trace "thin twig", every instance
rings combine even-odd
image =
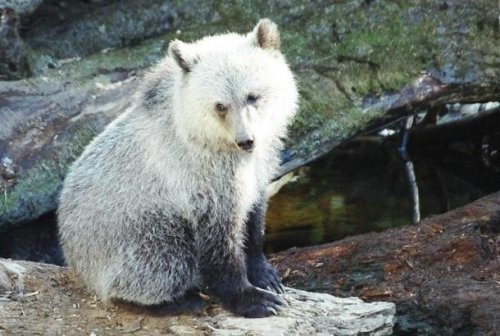
[[[405,123],[403,129],[403,133],[402,142],[399,150],[405,166],[405,169],[408,179],[409,186],[411,194],[412,210],[412,220],[414,224],[418,223],[421,217],[420,213],[419,194],[417,182],[413,164],[409,157],[407,150],[408,139],[409,135],[409,131],[413,124],[414,120],[414,116],[410,116],[406,118]]]

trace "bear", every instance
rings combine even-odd
[[[208,36],[190,43],[174,40],[169,43],[166,57],[144,75],[127,109],[94,138],[70,168],[61,189],[58,211],[58,226],[61,245],[68,264],[91,290],[104,302],[117,301],[143,306],[199,307],[203,302],[203,293],[216,298],[224,308],[235,314],[247,317],[266,317],[277,313],[286,303],[281,296],[283,288],[276,270],[267,260],[263,252],[264,219],[267,203],[266,189],[277,173],[280,152],[287,130],[297,110],[299,96],[295,79],[280,49],[280,35],[276,24],[268,19],[261,19],[249,34],[230,33]]]

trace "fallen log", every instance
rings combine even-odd
[[[104,305],[91,294],[87,293],[73,273],[65,268],[46,264],[0,259],[0,334],[14,335],[23,334],[52,335],[56,334],[75,335],[121,335],[125,334],[138,335],[164,334],[181,335],[243,335],[250,334],[258,336],[277,335],[313,335],[317,334],[340,335],[391,335],[394,321],[395,306],[391,303],[381,302],[365,303],[357,298],[336,298],[326,294],[312,293],[286,287],[284,298],[288,304],[278,315],[264,319],[250,319],[234,316],[222,310],[218,305],[207,302],[207,307],[197,316],[190,315],[168,316],[142,308],[122,305]]]
[[[373,103],[369,108],[383,109],[387,112],[382,116],[371,122],[367,126],[367,130],[373,130],[385,127],[389,124],[419,111],[426,111],[446,104],[457,103],[476,103],[496,101],[500,95],[500,84],[493,81],[489,83],[464,83],[460,84],[456,83],[444,84],[436,78],[427,74],[416,79],[414,83],[403,88],[398,92],[394,94],[390,94]]]
[[[500,239],[500,193],[495,193],[466,206],[444,214],[424,219],[418,225],[350,237],[334,243],[319,246],[287,250],[276,254],[271,260],[278,268],[286,285],[307,290],[318,291],[340,296],[359,296],[367,300],[382,300],[396,303],[397,308],[395,334],[464,335],[495,335],[500,327],[500,249],[498,243]]]
[[[316,145],[307,152],[297,155],[282,163],[282,175],[319,158],[328,153],[340,144],[360,134],[369,134],[388,127],[393,127],[396,122],[402,120],[418,111],[428,111],[452,103],[485,102],[496,101],[500,96],[500,84],[467,84],[459,85],[455,84],[447,85],[428,75],[422,75],[411,85],[404,87],[396,93],[389,94],[372,101],[365,108],[365,113],[376,110],[381,110],[385,113],[376,116],[359,129],[350,137],[341,140],[337,139],[332,139]],[[434,145],[439,145],[469,138],[474,135],[484,135],[497,129],[496,125],[500,117],[500,109],[494,108],[487,112],[477,115],[450,122],[445,125],[432,125],[412,130],[409,135],[409,149]]]
[[[412,130],[409,135],[409,142],[408,146],[410,151],[415,151],[419,148],[424,150],[427,148],[435,148],[443,147],[451,143],[470,140],[479,140],[486,135],[495,133],[499,131],[500,119],[500,108],[495,108],[480,114],[467,117],[451,122],[439,125],[430,125]]]
[[[132,78],[108,85],[100,84],[106,78],[110,78],[114,74],[109,74],[97,80],[86,82],[87,88],[80,83],[65,83],[41,79],[16,82],[0,82],[0,102],[2,106],[0,110],[0,186],[3,196],[0,200],[0,227],[37,218],[56,206],[58,192],[70,163],[76,159],[87,143],[107,125],[115,117],[124,110],[129,103],[135,85]]]

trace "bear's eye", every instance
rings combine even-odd
[[[226,106],[221,103],[217,103],[215,107],[217,112],[221,113],[225,113],[227,110],[227,106]]]
[[[255,101],[257,101],[259,97],[257,95],[253,94],[249,94],[247,97],[247,103],[249,104],[253,104],[257,102]]]

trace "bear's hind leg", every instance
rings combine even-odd
[[[198,262],[193,233],[190,224],[178,217],[153,216],[149,213],[142,216],[143,222],[136,235],[130,234],[123,238],[126,252],[116,256],[116,261],[108,271],[110,278],[109,299],[118,300],[147,306],[164,304],[168,302],[179,304],[184,297],[192,298],[187,292],[199,286]]]
[[[275,293],[257,287],[248,282],[244,248],[243,243],[237,239],[238,235],[229,231],[234,229],[234,224],[229,221],[212,223],[200,227],[204,243],[200,255],[200,272],[209,294],[213,295],[219,299],[224,307],[234,313],[247,317],[264,317],[276,314],[286,302]]]
[[[172,301],[163,303],[158,305],[148,306],[148,309],[152,314],[157,315],[165,316],[176,315],[187,313],[191,313],[198,314],[202,312],[207,305],[207,303],[201,296],[198,290],[193,289],[187,291],[185,295]]]

